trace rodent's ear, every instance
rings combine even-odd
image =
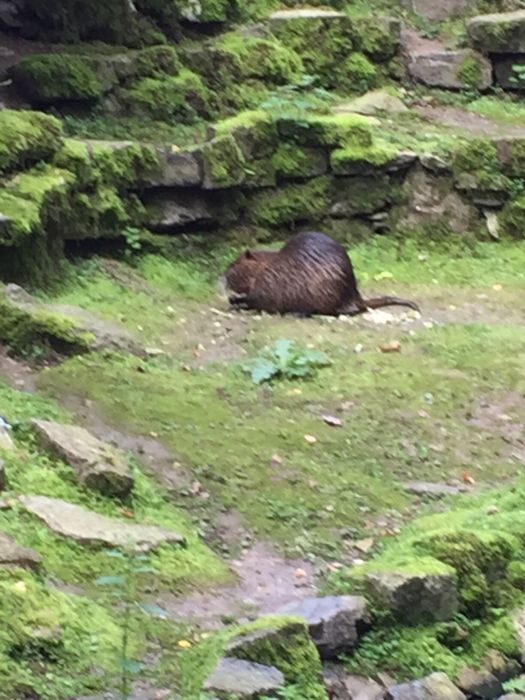
[[[245,253],[245,258],[248,259],[254,259],[255,256],[254,255],[251,250],[246,250]]]

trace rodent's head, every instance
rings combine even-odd
[[[225,275],[226,287],[237,294],[247,294],[251,291],[255,277],[260,269],[262,258],[261,252],[246,250],[228,269]]]

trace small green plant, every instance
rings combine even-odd
[[[521,677],[517,678],[514,678],[504,683],[503,687],[506,693],[525,693],[525,679]]]
[[[512,74],[508,81],[517,86],[523,86],[525,83],[525,64],[514,64],[512,67]]]
[[[247,364],[243,367],[244,371],[250,374],[254,384],[260,384],[278,378],[292,379],[309,377],[315,374],[318,369],[331,364],[331,361],[325,353],[309,348],[301,348],[291,341],[286,339],[279,339],[272,348],[268,347],[264,348],[262,354],[252,362]]]
[[[321,113],[329,111],[329,107],[334,98],[332,94],[323,88],[315,87],[317,76],[303,75],[299,83],[281,86],[270,92],[268,98],[262,103],[261,108],[281,118],[298,119],[306,112],[314,112]]]
[[[141,230],[134,227],[127,227],[121,232],[125,240],[127,254],[138,252],[142,249],[141,236]]]
[[[119,662],[121,671],[119,690],[122,700],[129,700],[132,689],[132,680],[143,668],[142,662],[132,657],[132,636],[134,629],[134,625],[138,625],[141,620],[137,619],[144,614],[165,619],[167,615],[165,611],[157,605],[140,602],[142,576],[154,573],[154,569],[150,566],[148,555],[139,553],[134,547],[127,549],[115,549],[107,552],[108,557],[118,560],[120,564],[120,573],[115,575],[101,576],[95,581],[96,585],[109,588],[111,596],[115,598],[118,606],[122,609],[121,621],[122,637]]]

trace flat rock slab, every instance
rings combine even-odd
[[[407,113],[409,110],[400,98],[381,90],[374,90],[347,102],[338,105],[333,108],[333,113],[356,113],[368,116],[383,112],[394,114]]]
[[[468,49],[460,50],[447,50],[413,54],[408,65],[408,71],[413,79],[428,86],[452,89],[477,88],[481,90],[487,89],[492,83],[492,63],[480,54]]]
[[[467,22],[467,32],[472,44],[485,53],[511,54],[525,52],[525,10],[516,10],[518,11],[475,16]]]
[[[272,694],[284,686],[285,681],[283,673],[276,668],[234,658],[223,658],[205,682],[203,691],[213,693],[220,698],[229,698],[233,696],[241,700],[254,700],[264,695]]]
[[[84,544],[99,544],[114,547],[133,547],[142,551],[150,551],[163,544],[168,543],[185,545],[186,541],[180,534],[170,530],[155,526],[130,523],[96,513],[62,500],[38,495],[25,496],[18,499],[28,511],[43,521],[53,532]]]
[[[386,695],[386,700],[466,700],[466,696],[453,684],[446,674],[442,673],[434,673],[424,678],[412,682],[396,685],[390,688]]]
[[[159,186],[164,187],[183,187],[200,186],[203,180],[202,163],[202,157],[200,151],[179,151],[169,146],[163,146],[156,149],[159,162],[159,168],[157,172],[147,177],[145,184],[155,187]]]
[[[385,689],[380,684],[369,678],[350,674],[345,677],[345,685],[352,699],[353,700],[382,700],[385,695]]]
[[[73,348],[77,347],[89,350],[118,350],[144,356],[144,349],[134,337],[126,329],[111,322],[105,320],[80,307],[42,302],[28,293],[21,287],[15,284],[7,284],[4,289],[0,289],[0,307],[3,300],[26,316],[29,323],[31,323],[45,335],[64,346],[68,345]]]
[[[31,548],[25,547],[19,544],[12,538],[4,533],[0,533],[0,566],[15,566],[37,571],[42,563],[42,558],[40,554]]]
[[[467,486],[454,486],[442,483],[424,482],[415,481],[405,483],[404,486],[405,491],[418,495],[428,496],[437,498],[454,495],[470,491]]]
[[[76,472],[81,483],[106,495],[124,497],[128,495],[133,488],[134,480],[126,456],[122,452],[103,442],[84,429],[78,426],[61,424],[42,420],[33,420],[32,425],[41,443],[45,449],[53,453],[70,465]]]
[[[330,596],[317,598],[308,598],[298,602],[289,604],[278,610],[278,614],[298,616],[304,618],[308,625],[310,634],[322,658],[332,658],[342,652],[351,650],[355,646],[362,631],[366,630],[370,621],[365,598],[358,596]]]

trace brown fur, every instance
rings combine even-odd
[[[332,238],[322,233],[306,232],[292,237],[280,251],[246,251],[226,271],[226,287],[235,294],[230,299],[231,304],[273,313],[291,313],[332,315],[347,314],[353,315],[364,312],[369,308],[378,308],[390,305],[400,305],[419,310],[414,302],[394,297],[382,297],[365,300],[360,295],[350,259],[344,247]]]

